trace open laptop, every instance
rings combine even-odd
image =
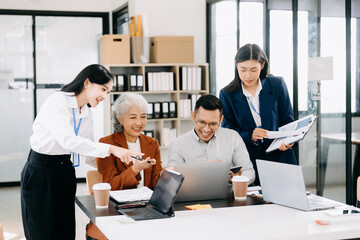
[[[219,199],[223,199],[227,197],[228,183],[229,174],[231,163],[229,162],[199,162],[197,163],[193,163],[179,164],[174,166],[174,170],[181,173],[185,178],[181,188],[176,197],[175,202],[193,201],[202,200]]]
[[[301,166],[275,162],[262,160],[256,160],[261,187],[264,200],[285,206],[307,211],[321,210],[333,208],[340,205],[340,203],[314,195],[307,195]]]
[[[176,196],[181,186],[184,179],[183,175],[174,171],[168,170],[164,170],[161,175],[153,192],[147,206],[143,207],[123,209],[118,210],[119,213],[124,214],[137,221],[142,220],[169,218],[174,216],[173,204]]]

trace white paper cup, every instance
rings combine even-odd
[[[245,200],[247,195],[247,189],[249,180],[250,179],[245,176],[235,176],[232,178],[232,182],[234,195],[235,200]]]
[[[109,204],[109,195],[111,187],[109,183],[99,183],[93,185],[94,194],[95,202],[97,208],[107,208]]]

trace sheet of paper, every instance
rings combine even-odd
[[[296,121],[290,123],[279,128],[279,131],[268,131],[268,138],[270,139],[274,139],[266,151],[266,152],[270,152],[276,150],[280,147],[281,143],[287,144],[291,144],[298,141],[302,140],[313,124],[316,118],[317,117],[311,114],[307,116]]]
[[[286,137],[298,135],[303,133],[304,132],[300,130],[296,130],[294,131],[268,131],[267,133],[267,137],[268,139],[272,139]]]

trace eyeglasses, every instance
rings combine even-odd
[[[217,122],[206,123],[205,121],[197,120],[195,122],[197,127],[202,128],[203,128],[207,125],[213,130],[217,129],[219,127],[219,123]]]

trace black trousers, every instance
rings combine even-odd
[[[70,155],[44,155],[31,150],[28,157],[28,160],[23,169],[21,175],[21,205],[23,225],[25,236],[27,240],[75,240],[75,204],[76,182],[75,171],[70,160]]]

